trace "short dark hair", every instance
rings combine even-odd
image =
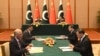
[[[74,28],[74,25],[70,24],[68,27]]]
[[[26,28],[33,27],[33,25],[28,25],[28,27]]]
[[[85,34],[85,31],[83,29],[79,29],[76,31],[80,34]]]

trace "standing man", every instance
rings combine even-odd
[[[25,56],[25,53],[28,52],[28,51],[31,47],[31,45],[24,46],[21,41],[22,39],[22,31],[20,29],[16,29],[14,32],[14,36],[11,40],[10,43],[9,47],[10,45],[10,56]]]
[[[29,25],[27,29],[23,32],[23,39],[22,37],[23,42],[26,46],[31,43],[32,40],[35,40],[35,37],[32,37],[31,31],[32,33],[33,29],[33,26],[31,25]]]
[[[79,38],[79,42],[76,46],[72,45],[69,46],[75,51],[78,52],[81,52],[79,53],[83,56],[95,56],[93,54],[91,42],[87,35],[85,35],[85,31],[81,29],[79,29],[79,31],[78,29],[76,33],[78,38]]]

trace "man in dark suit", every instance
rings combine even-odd
[[[33,29],[33,26],[31,25],[29,25],[27,29],[23,32],[23,38],[22,39],[24,44],[26,44],[26,46],[31,43],[32,40],[35,40],[35,38],[34,36],[33,38],[31,33]]]
[[[10,56],[25,56],[25,53],[29,51],[28,50],[32,47],[30,46],[32,45],[24,46],[21,41],[22,35],[22,31],[20,29],[16,29],[14,32],[14,37],[11,39],[9,47],[10,47]]]
[[[85,35],[85,31],[81,29],[79,29],[79,31],[78,29],[76,33],[79,39],[79,43],[75,46],[74,45],[70,45],[71,49],[72,47],[74,51],[79,52],[81,52],[79,53],[83,56],[94,56],[92,50],[91,42],[88,37],[89,36]]]
[[[76,45],[78,42],[78,38],[76,34],[76,30],[75,32],[74,27],[73,25],[69,25],[68,28],[69,32],[68,39],[71,44]]]

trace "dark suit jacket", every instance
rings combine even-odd
[[[30,34],[28,31],[29,30],[25,30],[23,33],[23,38],[22,39],[25,46],[26,44],[26,46],[31,43],[32,40],[36,38],[32,38],[31,32]]]
[[[81,52],[79,53],[83,56],[94,56],[92,50],[91,42],[88,37],[89,36],[85,36],[82,41],[81,41],[74,47],[74,51]]]
[[[25,52],[26,52],[28,51],[24,48],[23,48],[22,44],[23,45],[20,41],[21,45],[21,50],[19,47],[16,39],[14,38],[16,37],[13,37],[10,42],[10,46],[9,44],[10,50],[10,56],[22,56],[23,53],[23,56],[25,56]]]
[[[68,34],[68,39],[71,44],[76,45],[78,43],[78,39],[76,33],[76,31],[72,31],[74,32],[70,32],[69,36]]]

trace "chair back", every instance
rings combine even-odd
[[[10,56],[10,53],[9,42],[5,42],[5,43],[1,45],[2,55],[3,56]]]
[[[0,56],[2,56],[2,52],[1,45],[0,46]]]

